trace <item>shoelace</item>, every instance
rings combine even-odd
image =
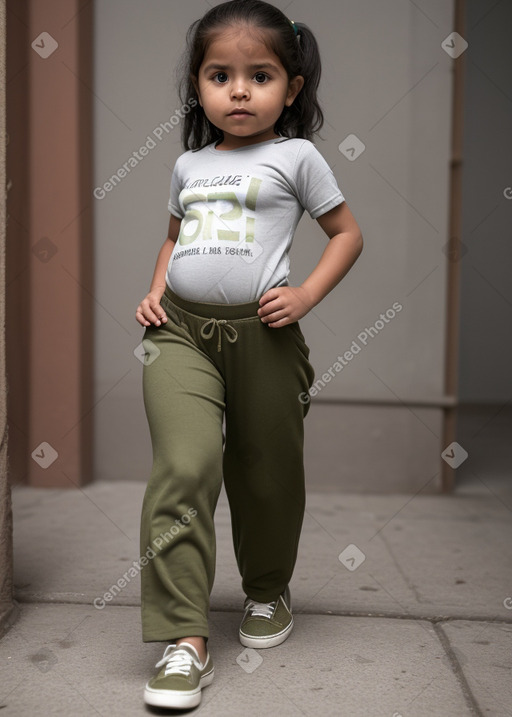
[[[180,647],[176,649],[176,645],[172,644],[167,647],[161,660],[156,663],[155,667],[159,668],[166,664],[165,675],[166,677],[170,674],[180,674],[188,676],[193,663],[201,671],[201,666],[194,656],[185,649]]]
[[[278,601],[273,601],[269,603],[262,603],[251,600],[247,603],[247,608],[250,612],[251,617],[256,616],[260,616],[265,617],[270,619],[273,616],[277,602]]]

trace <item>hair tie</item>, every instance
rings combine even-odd
[[[294,21],[290,20],[290,22],[294,30],[295,36],[299,35],[298,34],[298,29]]]

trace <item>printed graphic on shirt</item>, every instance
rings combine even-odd
[[[174,261],[186,256],[197,254],[206,254],[211,255],[233,253],[251,255],[251,249],[254,244],[257,199],[263,179],[249,175],[232,174],[228,175],[194,179],[189,181],[180,193],[180,200],[184,213],[176,248],[174,252]],[[237,252],[229,251],[236,245]]]

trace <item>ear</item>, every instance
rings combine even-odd
[[[190,78],[195,89],[198,97],[199,103],[201,107],[203,106],[201,100],[198,81],[196,76],[190,74]]]
[[[296,75],[289,83],[287,96],[285,102],[285,106],[291,106],[297,95],[298,95],[304,84],[304,77],[300,75]]]

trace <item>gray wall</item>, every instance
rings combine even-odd
[[[512,49],[510,30],[512,23],[512,3],[469,0],[467,8],[466,33],[471,52],[467,54],[467,68],[465,86],[463,214],[463,241],[466,252],[461,258],[461,298],[459,390],[461,401],[477,403],[496,402],[501,406],[512,397],[510,370],[512,363],[512,284],[510,277],[512,268]]]
[[[452,60],[440,45],[453,28],[451,3],[441,0],[418,3],[340,2],[294,0],[292,5],[276,2],[292,19],[308,23],[320,40],[324,74],[319,94],[328,120],[316,145],[329,162],[363,233],[366,248],[350,274],[301,321],[318,379],[356,341],[362,350],[312,401],[306,433],[306,469],[311,489],[321,481],[346,490],[416,490],[439,472],[442,411],[436,404],[442,397],[447,256],[443,250],[447,241],[452,77]],[[133,316],[137,305],[148,290],[158,251],[165,238],[168,222],[167,203],[171,169],[182,150],[177,129],[164,137],[115,189],[95,204],[96,270],[96,478],[146,480],[151,467],[151,444],[143,406],[141,386],[142,365],[133,353],[144,332]],[[95,14],[95,187],[103,184],[180,105],[175,92],[174,68],[182,50],[188,25],[208,9],[204,2],[97,0]],[[292,247],[290,284],[299,284],[315,267],[328,241],[318,225],[305,212]],[[397,301],[404,308],[365,345],[359,336],[374,324]],[[348,134],[355,134],[367,147],[352,163],[337,148]],[[429,409],[415,404],[424,400],[433,404]]]

